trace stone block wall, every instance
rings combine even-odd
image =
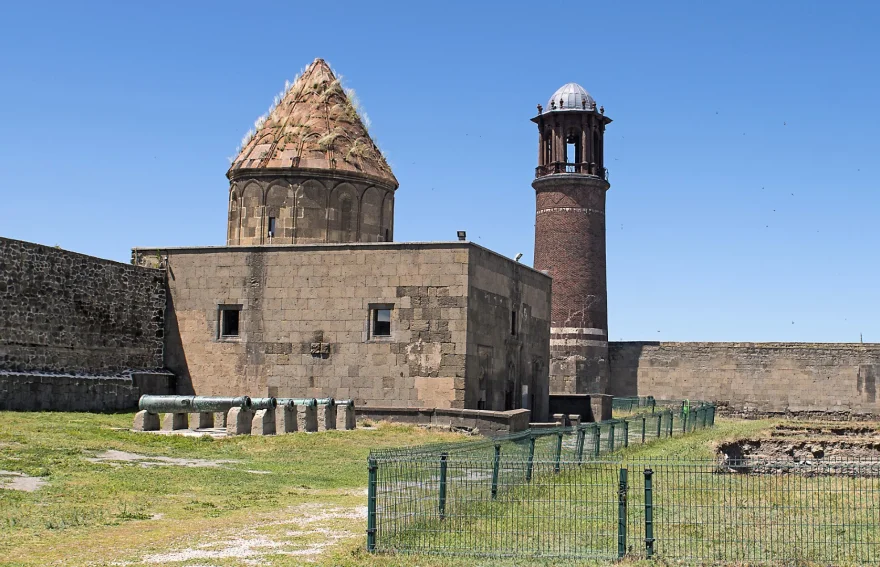
[[[0,372],[0,410],[31,411],[116,411],[136,408],[139,398],[143,393],[158,394],[174,394],[173,374],[164,372],[132,373],[116,376],[98,376],[28,373]]]
[[[346,177],[335,172],[326,176],[314,171],[309,174],[288,173],[283,176],[264,176],[254,173],[238,177],[231,183],[227,241],[228,245],[296,244],[332,242],[380,242],[393,240],[394,188],[359,177]],[[274,219],[274,234],[269,238],[270,218]]]
[[[465,407],[490,410],[506,410],[524,408],[533,410],[533,420],[546,418],[548,414],[550,340],[550,281],[547,276],[476,246],[470,252],[468,287],[467,374],[476,378],[469,381],[465,393]]]
[[[4,238],[0,238],[0,371],[99,374],[114,374],[129,369],[158,369],[163,367],[163,344],[165,296],[164,271],[118,263],[51,247]]]
[[[880,404],[877,399],[877,382],[880,377],[880,344],[835,343],[739,343],[612,342],[609,349],[611,370],[610,393],[621,396],[652,395],[658,399],[695,399],[721,402],[737,413],[771,414],[778,413],[815,413],[832,412],[859,415],[880,415]]]
[[[550,278],[524,267],[504,269],[499,266],[515,263],[469,243],[339,244],[175,248],[161,251],[169,270],[168,286],[170,293],[167,315],[166,366],[176,373],[181,394],[352,398],[358,406],[477,408],[470,382],[480,380],[469,349],[478,339],[468,333],[470,324],[477,330],[484,322],[470,319],[475,311],[468,307],[484,290],[505,314],[501,327],[479,330],[483,343],[498,348],[494,356],[507,361],[508,349],[531,360],[533,354],[546,357]],[[507,298],[517,287],[530,306],[523,323],[527,333],[517,341],[507,342],[510,309],[519,309],[523,301]],[[239,337],[219,336],[220,306],[240,307]],[[370,331],[372,308],[391,308],[391,335],[375,338]],[[510,379],[506,363],[494,364],[483,381],[503,385]],[[532,377],[537,395],[546,390],[546,362]],[[134,257],[140,262],[153,261],[150,249],[134,249]],[[485,273],[471,275],[474,264],[486,264]],[[505,278],[520,278],[520,284],[505,282]]]

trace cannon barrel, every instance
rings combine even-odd
[[[316,403],[320,405],[326,405],[332,407],[335,405],[335,401],[333,397],[330,397],[326,398],[320,398],[316,399]]]
[[[336,406],[345,407],[349,407],[354,406],[354,401],[351,399],[346,399],[344,400],[335,400],[335,402]]]
[[[277,406],[277,399],[273,397],[268,397],[266,398],[251,398],[251,404],[250,409],[254,411],[258,410],[271,409],[275,409]]]
[[[227,411],[234,407],[249,408],[252,400],[247,396],[233,397],[187,396],[144,395],[139,400],[139,409],[154,413],[194,413]]]
[[[250,408],[251,404],[251,398],[247,396],[233,397],[222,397],[200,396],[193,397],[193,408],[199,412],[225,412],[235,407],[246,409]]]
[[[316,399],[312,398],[301,399],[295,398],[278,398],[277,401],[279,406],[284,406],[291,407],[300,406],[313,407],[317,405]]]

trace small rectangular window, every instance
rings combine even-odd
[[[270,237],[274,237],[276,233],[276,221],[275,217],[269,217],[268,222],[268,236]]]
[[[377,337],[386,337],[391,335],[391,308],[378,308],[373,310],[372,332],[372,336]]]
[[[220,338],[238,337],[240,334],[240,319],[241,305],[232,305],[230,306],[220,306],[219,313],[220,317],[219,326],[219,332]]]
[[[510,332],[511,336],[516,336],[517,334],[517,315],[516,311],[511,311],[511,328]]]

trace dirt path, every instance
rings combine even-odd
[[[301,504],[261,515],[253,523],[212,533],[192,536],[188,542],[177,542],[165,551],[147,554],[135,561],[112,563],[119,566],[192,565],[191,561],[198,561],[199,567],[217,567],[231,565],[272,565],[272,557],[287,558],[294,557],[304,562],[313,562],[325,552],[341,542],[363,536],[366,513],[366,506],[347,507],[335,504]]]

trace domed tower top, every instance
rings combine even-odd
[[[227,245],[251,245],[341,242],[380,242],[393,240],[394,194],[399,185],[384,157],[371,138],[352,99],[324,59],[315,59],[298,78],[281,93],[268,113],[259,119],[242,143],[242,148],[226,173],[230,182]]]
[[[597,107],[596,102],[586,89],[576,83],[567,83],[554,92],[547,104],[547,109],[538,104],[538,115],[531,120],[539,126],[539,153],[536,177],[555,174],[572,173],[591,175],[607,180],[607,172],[604,166],[603,143],[605,127],[612,120],[604,115],[604,107]]]
[[[596,111],[596,103],[592,96],[581,86],[576,83],[567,83],[561,87],[553,94],[548,102],[547,107],[547,111],[572,110],[583,110]]]

